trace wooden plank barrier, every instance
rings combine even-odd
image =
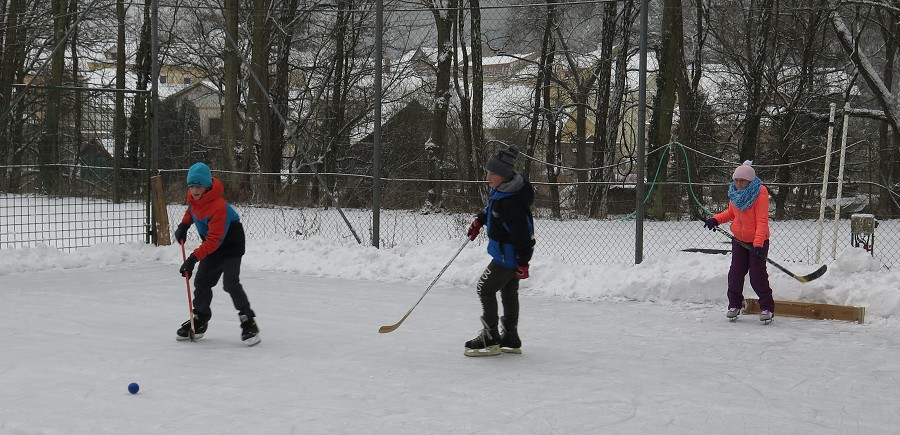
[[[863,325],[865,314],[865,307],[860,307],[803,302],[785,301],[775,300],[775,313],[776,317],[780,316],[805,318],[822,320],[827,319],[833,320],[852,321]],[[744,309],[744,314],[758,314],[760,310],[758,299],[746,298],[745,301],[746,305]]]
[[[161,176],[151,177],[151,196],[153,216],[155,224],[156,242],[157,246],[166,246],[171,244],[170,235],[170,231],[164,190]]]

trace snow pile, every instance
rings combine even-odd
[[[665,257],[648,260],[640,264],[582,265],[537,257],[532,261],[531,278],[522,282],[522,293],[577,300],[623,299],[668,304],[682,303],[724,305],[726,280],[731,256],[680,252]],[[321,238],[298,240],[284,237],[249,241],[243,265],[246,270],[287,272],[310,276],[392,283],[410,283],[426,287],[460,247],[463,239],[423,245],[401,245],[388,249],[377,249],[370,246],[344,245]],[[900,315],[900,273],[881,270],[879,262],[860,249],[847,248],[831,263],[825,276],[808,283],[801,283],[773,267],[769,267],[770,282],[777,299],[859,306],[866,307],[868,321],[883,321]],[[174,275],[181,262],[180,246],[157,247],[138,243],[125,244],[102,244],[66,253],[45,246],[32,248],[0,251],[0,275],[60,269],[125,267],[150,261],[170,264]],[[474,289],[475,281],[489,260],[482,240],[468,244],[442,276],[437,286]],[[796,274],[805,274],[814,270],[815,266],[782,263]],[[745,284],[745,296],[755,297],[748,280]]]

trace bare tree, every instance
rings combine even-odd
[[[677,86],[676,78],[683,62],[683,21],[681,0],[664,0],[662,21],[661,42],[658,58],[659,66],[656,76],[656,92],[654,98],[653,108],[647,140],[648,144],[647,173],[655,178],[655,184],[646,216],[652,219],[665,220],[667,208],[668,189],[665,183],[668,179],[669,161],[671,154],[668,146],[670,142]]]
[[[428,158],[428,175],[431,180],[443,180],[443,160],[449,145],[449,131],[448,118],[451,99],[450,91],[455,47],[452,40],[452,31],[457,19],[459,11],[459,0],[423,0],[424,6],[430,11],[433,18],[436,30],[437,61],[436,68],[436,78],[432,106],[433,116],[431,136],[424,146],[424,150]],[[427,196],[424,208],[428,210],[439,210],[443,208],[442,182],[438,181],[430,181],[427,187]]]
[[[831,23],[844,50],[868,86],[882,110],[885,124],[890,127],[893,137],[893,143],[885,158],[881,159],[880,170],[882,185],[886,187],[881,192],[882,200],[879,206],[883,214],[900,209],[899,205],[888,188],[894,185],[900,172],[900,164],[897,157],[900,149],[900,99],[893,92],[894,64],[898,47],[897,39],[900,34],[900,9],[895,4],[874,2],[865,8],[874,9],[884,17],[881,34],[887,51],[886,60],[884,64],[883,75],[879,73],[874,61],[870,57],[865,47],[860,43],[858,35],[855,35],[845,23],[840,9],[841,3],[837,0],[828,0],[832,10]],[[886,131],[881,131],[880,140],[883,145],[889,141]]]

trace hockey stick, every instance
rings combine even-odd
[[[189,274],[185,274],[185,279],[186,283],[187,293],[189,308],[189,316],[191,327],[189,333],[189,338],[192,342],[196,341],[194,336],[195,332],[194,317],[190,285],[190,279]],[[184,241],[180,242],[183,261],[186,261],[186,254],[184,245]]]
[[[813,280],[823,275],[827,269],[827,265],[822,265],[819,269],[807,275],[797,275],[766,256],[765,260],[783,272],[789,275],[800,282],[805,283]],[[752,246],[738,239],[728,231],[718,226],[713,229],[720,232],[721,232],[745,248],[752,252],[753,250]]]
[[[416,307],[435,284],[450,265],[457,257],[465,247],[470,240],[467,236],[464,242],[449,261],[434,279],[418,300],[396,324],[381,326],[378,331],[380,333],[388,333],[394,331],[400,326]]]

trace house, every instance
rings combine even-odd
[[[433,114],[427,107],[413,99],[388,119],[382,123],[381,145],[383,166],[382,171],[382,176],[404,178],[427,176],[426,160],[424,154],[424,145],[430,137]],[[356,143],[367,149],[358,151],[361,153],[371,155],[374,135],[370,133]]]
[[[182,99],[192,102],[198,111],[202,136],[217,136],[221,134],[222,130],[221,107],[222,109],[222,94],[219,90],[209,83],[204,81],[200,81],[178,91],[168,96],[167,98],[177,100]]]
[[[512,80],[518,76],[520,72],[524,70],[535,62],[540,55],[535,52],[523,54],[509,54],[501,53],[482,57],[483,76],[486,83],[497,81],[507,81]],[[409,64],[418,76],[430,77],[435,75],[435,67],[437,63],[438,49],[431,47],[420,47],[401,56],[399,64]],[[484,53],[493,53],[488,48]],[[462,50],[457,55],[462,58]],[[471,50],[466,53],[471,57]]]

